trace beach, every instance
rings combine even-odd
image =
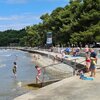
[[[73,67],[72,69],[73,65],[75,68],[75,64],[78,64],[79,65],[79,69],[82,69],[85,65],[85,57],[79,57],[81,56],[74,57],[70,55],[66,55],[66,58],[63,59],[63,62],[62,62],[58,60],[53,59],[53,57],[49,57],[52,55],[53,56],[55,57],[57,54],[58,59],[61,59],[61,54],[59,53],[49,52],[45,51],[45,52],[43,51],[45,53],[49,55],[46,56],[36,53],[31,54],[32,58],[32,60],[35,64],[40,66],[44,70],[52,76],[52,78],[61,79],[65,78],[71,76],[69,77],[73,76]],[[97,69],[99,69],[100,67],[100,59],[99,57],[96,65]],[[37,52],[42,52],[42,51],[38,51],[37,49]],[[51,53],[51,55],[49,54]],[[65,64],[66,63],[68,64]]]
[[[37,65],[40,66],[43,70],[44,72],[44,69],[47,75],[48,75],[50,79],[63,79],[63,78],[72,76],[73,70],[73,68],[68,65],[65,64],[60,61],[55,60],[48,57],[49,56],[45,56],[38,54],[31,54],[32,58],[32,60],[36,66]]]

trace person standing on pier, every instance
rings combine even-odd
[[[90,48],[90,57],[93,57],[95,60],[97,64],[97,53],[92,49],[94,48]]]
[[[91,54],[90,52],[91,63],[90,67],[91,75],[89,75],[95,77],[96,73],[96,69],[97,59],[97,54],[91,47],[90,50]]]
[[[86,58],[85,62],[86,60],[86,72],[89,72],[89,70],[91,63],[90,55],[87,53]]]
[[[90,76],[93,77],[95,77],[96,73],[96,59],[92,57],[91,58],[91,64],[90,68],[91,74]]]
[[[16,78],[17,66],[16,62],[12,63],[14,64],[13,67],[13,69],[12,70],[15,77]]]

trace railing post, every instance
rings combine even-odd
[[[73,75],[77,74],[76,73],[76,58],[75,60],[74,64],[75,63],[73,67]]]
[[[44,82],[45,76],[45,67],[43,67],[43,74],[42,83],[42,87]]]

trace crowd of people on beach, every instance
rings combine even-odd
[[[85,66],[84,64],[86,71],[84,72],[90,73],[91,78],[92,77],[95,77],[96,73],[96,69],[97,59],[97,54],[94,50],[93,48],[89,48],[89,46],[87,45],[84,46],[86,47],[82,49],[78,47],[74,48],[66,47],[68,48],[62,49],[60,53],[61,53],[61,57],[59,57],[56,55],[55,58],[56,59],[60,61],[61,61],[63,60],[61,59],[68,57],[68,55],[71,55],[72,57],[76,57],[80,56],[80,54],[82,51],[85,55]],[[79,71],[82,72],[81,68]],[[60,60],[58,59],[60,58]]]

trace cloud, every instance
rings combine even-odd
[[[17,20],[17,17],[13,16],[6,17],[0,16],[0,21],[6,21]]]
[[[41,22],[40,17],[41,16],[37,15],[36,16],[31,13],[24,13],[22,14],[17,15],[5,16],[0,16],[0,31],[2,31],[10,29],[16,29],[14,30],[18,29],[16,30],[21,29],[25,27],[30,25],[37,24],[40,22]]]
[[[2,30],[9,29],[21,29],[29,25],[33,25],[29,23],[18,23],[20,24],[16,23],[18,24],[5,24],[7,25],[4,24],[0,25],[0,29]]]
[[[4,1],[0,1],[0,2],[4,2],[8,4],[24,4],[28,2],[37,2],[35,1],[40,2],[42,2],[40,3],[45,2],[69,2],[69,0],[2,0]]]
[[[2,24],[1,26],[0,24],[0,28],[4,27],[2,28],[8,28],[15,27],[19,25],[22,26],[27,25],[25,24],[12,24],[14,25],[11,24],[7,25],[9,24],[4,25],[6,24]]]
[[[68,0],[43,0],[43,1],[52,2],[63,1],[70,1]],[[36,1],[41,1],[42,2],[42,0],[38,0]]]
[[[26,3],[30,0],[6,0],[5,2],[9,4],[21,4]]]
[[[27,20],[31,20],[29,19],[34,20],[39,20],[40,18],[39,14],[38,16],[35,16],[30,13],[25,13],[20,15],[16,15],[6,16],[8,17],[4,16],[0,16],[0,21],[16,21]]]

